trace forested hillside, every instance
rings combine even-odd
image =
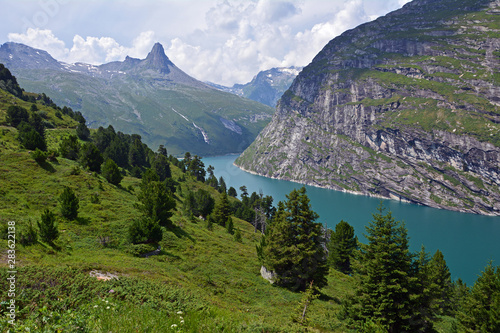
[[[417,254],[409,253],[405,226],[381,208],[367,228],[369,244],[359,244],[348,222],[340,222],[334,230],[324,230],[316,213],[311,209],[305,189],[291,191],[284,202],[274,203],[272,197],[246,192],[244,185],[239,189],[227,188],[223,178],[217,179],[199,157],[186,153],[182,161],[168,155],[168,147],[159,146],[156,152],[143,144],[140,136],[123,134],[110,127],[89,131],[81,114],[54,104],[48,96],[25,93],[6,69],[2,69],[0,83],[10,91],[0,90],[0,239],[1,257],[0,302],[2,331],[71,332],[201,332],[412,331],[430,331],[433,327],[443,332],[462,330],[495,332],[499,329],[498,316],[500,270],[489,266],[473,288],[451,281],[446,262],[438,250],[432,257],[423,250]],[[273,284],[262,278],[259,271],[268,271]]]

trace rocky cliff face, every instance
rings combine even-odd
[[[500,7],[500,1],[438,0],[415,0],[399,10],[349,31],[332,40],[299,75],[280,101],[272,121],[235,163],[243,168],[262,175],[340,190],[397,199],[441,208],[492,215],[500,215]]]

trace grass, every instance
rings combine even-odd
[[[119,186],[111,185],[100,175],[80,169],[77,162],[61,158],[44,169],[32,159],[30,152],[20,148],[16,139],[16,130],[3,124],[0,128],[0,220],[3,228],[7,221],[15,221],[18,232],[24,229],[29,221],[36,224],[45,208],[56,213],[60,237],[53,245],[40,242],[30,246],[17,245],[16,252],[18,275],[17,285],[19,296],[18,328],[39,331],[60,329],[72,331],[79,326],[90,332],[107,332],[111,330],[123,332],[156,332],[182,326],[177,311],[184,311],[182,330],[195,332],[244,331],[294,332],[309,329],[291,321],[291,316],[295,311],[302,295],[272,285],[260,277],[260,266],[256,254],[255,245],[261,237],[248,222],[233,218],[236,228],[240,229],[243,240],[240,244],[223,228],[217,225],[209,232],[204,221],[196,218],[194,223],[179,209],[174,212],[172,230],[163,230],[162,250],[160,255],[147,258],[133,256],[126,236],[130,222],[140,215],[135,206],[140,179],[126,176]],[[340,310],[340,302],[352,294],[353,279],[333,270],[328,277],[329,285],[322,290],[322,297],[310,305],[310,330],[341,332],[347,330],[334,314]],[[61,216],[57,199],[65,186],[71,187],[80,199],[79,218],[75,221],[68,221]],[[65,118],[61,120],[53,119],[54,123],[62,126],[46,131],[50,149],[57,149],[61,138],[75,132],[74,128],[63,127],[63,120],[69,125],[75,125]],[[215,197],[219,195],[214,189],[188,177],[181,184],[182,193],[203,187]],[[88,277],[91,270],[116,274],[120,279],[104,282]],[[0,301],[8,300],[5,287],[6,279],[1,280]],[[179,181],[186,175],[172,165],[173,178]],[[0,122],[4,119],[7,102],[0,106]],[[177,206],[181,208],[183,197],[176,193]],[[114,305],[108,309],[99,305],[106,300]],[[7,249],[7,240],[0,239],[0,248]],[[91,196],[99,197],[98,203],[92,203]],[[52,110],[46,110],[48,117],[52,119]],[[5,267],[7,260],[1,260],[0,266]]]

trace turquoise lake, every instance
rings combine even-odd
[[[500,217],[492,217],[441,210],[413,204],[404,203],[393,200],[383,200],[384,205],[387,209],[392,211],[394,218],[405,222],[410,240],[410,250],[417,252],[423,244],[428,252],[432,255],[438,249],[443,252],[453,279],[461,278],[467,285],[471,286],[489,261],[493,260],[494,265],[500,265]],[[320,216],[319,222],[326,224],[328,228],[334,229],[336,224],[342,220],[347,222],[353,226],[360,241],[367,242],[364,237],[365,227],[372,219],[372,215],[380,203],[381,199],[329,190],[310,186],[306,186],[307,191],[312,207]],[[233,186],[240,195],[239,186],[246,185],[249,193],[262,191],[266,195],[271,195],[274,199],[274,206],[278,201],[286,199],[285,195],[295,188],[301,188],[302,184],[262,177],[245,172],[233,165],[237,155],[202,158],[206,168],[210,165],[214,166],[216,178],[223,177],[228,187]]]

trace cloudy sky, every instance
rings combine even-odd
[[[410,0],[147,0],[143,1],[133,0],[0,0],[3,13],[0,23],[0,44],[10,41],[22,43],[48,51],[55,58],[68,63],[79,62],[98,64],[124,59],[127,55],[138,58],[145,58],[155,42],[162,43],[169,58],[180,68],[197,79],[230,86],[236,83],[246,83],[260,71],[274,67],[307,65],[329,40],[349,29],[399,8]]]

